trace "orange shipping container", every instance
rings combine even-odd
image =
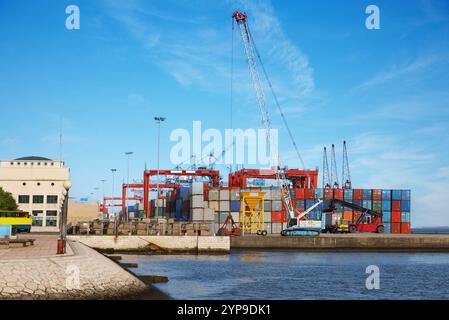
[[[391,223],[391,233],[396,234],[402,233],[401,232],[401,223],[396,222],[392,222],[394,223]]]
[[[380,189],[373,189],[372,192],[372,200],[382,200],[382,190]]]
[[[354,189],[353,192],[353,199],[356,200],[363,200],[363,190],[361,189]]]
[[[401,211],[401,201],[399,200],[393,200],[392,203],[392,211]]]
[[[404,234],[411,234],[411,227],[410,223],[406,222],[408,223],[401,223],[401,233]]]
[[[344,211],[343,216],[343,220],[351,222],[354,220],[352,220],[353,218],[353,212],[351,211]]]
[[[393,211],[391,214],[391,222],[393,223],[397,223],[401,222],[401,212],[399,211]]]
[[[344,190],[342,189],[333,189],[334,193],[334,199],[338,199],[343,200],[344,192]]]
[[[279,212],[271,212],[272,222],[280,223],[281,222],[286,222],[286,212],[282,212],[277,211]]]

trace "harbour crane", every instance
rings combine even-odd
[[[348,157],[347,150],[346,141],[344,141],[343,144],[343,158],[342,171],[343,169],[342,176],[342,180],[343,188],[346,189],[351,189],[352,187],[351,178],[350,174]]]
[[[327,149],[328,148],[324,147],[323,156],[323,189],[330,188],[331,188],[331,181],[329,173],[329,168],[327,154]]]
[[[305,166],[291,131],[268,76],[252,36],[251,32],[247,23],[247,14],[243,12],[235,11],[232,17],[237,24],[240,32],[253,89],[255,93],[261,120],[266,132],[268,142],[271,141],[270,137],[271,135],[272,125],[267,106],[261,79],[258,68],[258,62],[267,82],[282,119],[292,142],[297,155],[305,171]],[[313,224],[314,221],[306,221],[310,223],[305,223],[305,218],[306,212],[312,211],[300,212],[295,210],[293,206],[289,188],[289,183],[286,177],[285,167],[282,164],[279,154],[277,154],[276,173],[276,180],[279,185],[283,202],[287,212],[288,228],[281,232],[282,235],[290,235],[301,236],[318,235],[321,230],[321,222]],[[321,200],[315,204],[312,210],[321,204]],[[271,146],[276,150],[276,146]]]
[[[339,181],[337,167],[335,153],[335,146],[336,145],[332,144],[331,155],[331,171],[330,176],[331,174],[331,180],[332,186],[334,189],[338,189],[339,187]]]

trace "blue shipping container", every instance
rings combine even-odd
[[[382,214],[382,221],[385,222],[391,222],[391,212],[389,211],[383,211]]]
[[[391,200],[391,190],[382,190],[382,200]]]
[[[240,201],[238,200],[231,200],[230,203],[230,209],[232,212],[236,212],[240,211]]]
[[[356,205],[361,206],[363,205],[362,200],[353,200],[352,203]]]
[[[401,215],[401,222],[410,222],[410,212],[402,212]]]
[[[384,232],[387,233],[391,233],[391,227],[390,223],[383,223],[384,227]]]
[[[401,211],[406,212],[410,212],[410,201],[408,200],[404,200],[402,201],[401,202]]]
[[[401,190],[401,200],[410,200],[411,198],[411,191],[409,190]]]
[[[351,189],[345,189],[344,192],[344,200],[351,202],[353,198],[353,190]]]
[[[318,188],[316,189],[315,190],[315,199],[322,199],[323,197],[323,190],[322,188]]]
[[[392,200],[401,200],[401,190],[392,190]]]
[[[363,200],[371,200],[372,196],[372,190],[370,189],[364,189],[363,192]]]
[[[306,209],[308,209],[315,204],[315,200],[307,200],[305,201]]]
[[[383,200],[382,203],[382,211],[391,211],[391,201],[389,200]]]
[[[370,200],[363,200],[362,206],[364,207],[362,208],[369,209],[371,210],[372,208],[372,201]]]

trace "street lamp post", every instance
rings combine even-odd
[[[160,126],[162,122],[166,120],[166,118],[164,117],[154,117],[154,119],[158,125],[158,138],[157,157],[157,174],[158,178],[157,183],[157,198],[155,199],[159,199],[159,180],[160,162]]]
[[[125,154],[127,157],[127,184],[129,187],[129,179],[130,161],[130,156],[135,152],[129,151],[131,152],[125,152]],[[126,188],[125,203],[125,207],[127,211],[128,205],[127,207],[128,201],[127,203],[128,197],[128,187]],[[129,212],[127,215],[127,212],[122,212],[123,216],[127,218],[125,219],[129,220]],[[126,216],[125,215],[126,213]]]
[[[115,211],[115,196],[114,192],[115,176],[115,172],[118,170],[113,168],[111,169],[112,175],[112,213],[114,217],[115,225],[115,232],[117,236],[118,225],[118,221],[114,211]]]
[[[60,236],[58,240],[57,250],[57,254],[65,254],[66,252],[66,244],[67,228],[66,223],[67,225],[68,206],[69,194],[69,188],[70,190],[72,184],[70,180],[66,180],[63,184],[65,195],[62,211],[62,213],[60,219]]]

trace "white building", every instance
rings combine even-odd
[[[58,231],[59,219],[61,213],[65,190],[64,191],[63,182],[69,179],[69,168],[65,167],[63,161],[56,161],[46,158],[45,157],[26,157],[13,160],[0,160],[0,186],[6,191],[12,193],[19,205],[19,209],[30,212],[33,218],[33,222],[32,231]]]

